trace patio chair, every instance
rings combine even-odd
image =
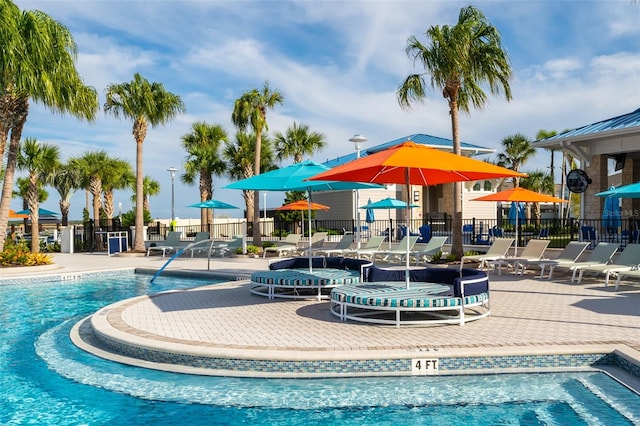
[[[285,252],[288,254],[297,250],[297,245],[300,241],[302,236],[301,234],[288,234],[283,240],[277,241],[275,246],[266,247],[263,252],[263,257],[266,257],[266,253],[276,253],[278,257],[282,256]]]
[[[462,256],[460,263],[460,270],[462,270],[465,261],[479,261],[479,270],[487,266],[487,262],[499,259],[505,257],[509,249],[515,240],[514,238],[496,238],[490,246],[485,254]]]
[[[202,252],[208,252],[210,245],[203,244],[199,244],[188,249],[191,254],[192,259],[195,252],[201,253]],[[194,244],[209,240],[210,238],[210,232],[197,232],[195,238],[190,244]]]
[[[523,265],[529,262],[541,260],[543,257],[546,249],[550,243],[550,240],[531,239],[527,243],[522,252],[516,257],[499,259],[492,261],[494,268],[498,267],[499,273],[500,275],[501,273],[502,266],[510,267],[512,266],[516,275],[519,273],[522,275],[524,271]]]
[[[218,256],[222,257],[233,254],[237,249],[243,247],[243,241],[244,237],[241,235],[235,235],[231,240],[227,241],[219,241],[214,243],[210,248],[211,256]]]
[[[640,278],[640,270],[635,269],[637,270],[619,271],[616,272],[617,277],[616,281],[615,290],[618,291],[623,277],[628,278],[633,278],[637,279]],[[639,283],[636,280],[635,284]]]
[[[430,239],[428,243],[421,247],[420,246],[420,250],[412,251],[410,254],[410,258],[416,262],[416,266],[421,261],[430,262],[433,255],[437,253],[442,251],[442,247],[446,242],[449,237],[446,236],[439,237],[435,236]],[[404,260],[404,256],[403,258],[400,260]]]
[[[333,255],[344,256],[344,251],[349,249],[354,240],[355,236],[352,234],[343,235],[341,239],[334,248],[330,249],[323,248],[315,252],[315,255],[329,257]]]
[[[627,271],[637,269],[640,264],[640,244],[629,244],[618,257],[612,263],[604,265],[592,265],[579,268],[578,284],[580,284],[585,272],[592,273],[597,275],[601,273],[605,275],[605,287],[608,286],[610,276],[618,271]]]
[[[597,237],[597,232],[593,226],[582,226],[580,229],[580,241],[586,241],[590,242],[589,249],[594,249],[597,243],[598,235]]]
[[[548,279],[551,280],[555,269],[572,271],[571,283],[574,282],[576,274],[581,267],[586,267],[592,265],[605,265],[609,263],[617,250],[617,244],[603,242],[597,245],[595,248],[584,261],[580,262],[551,260],[540,265],[543,269],[541,273],[541,278],[543,274],[545,266],[549,266],[549,274]],[[587,248],[590,242],[582,242],[587,244]]]
[[[396,260],[400,261],[406,254],[412,250],[414,246],[417,242],[420,236],[405,236],[398,244],[394,249],[386,250],[379,250],[374,252],[372,256],[373,259],[379,258],[379,260],[392,262]]]
[[[552,260],[545,259],[537,260],[529,260],[518,262],[522,268],[521,274],[530,266],[536,266],[541,268],[540,278],[543,278],[546,266],[570,263],[574,264],[586,249],[589,244],[588,242],[571,241],[567,245],[559,254],[558,257]]]
[[[423,225],[419,227],[419,229],[420,237],[417,242],[419,244],[423,243],[427,243],[431,240],[432,236],[431,226],[427,225]]]
[[[316,253],[316,251],[322,249],[325,241],[328,235],[328,232],[316,232],[311,236],[310,243],[302,245],[302,242],[297,251],[297,255],[307,255],[310,249],[312,255]]]
[[[165,256],[167,252],[177,251],[180,248],[185,246],[180,240],[182,232],[178,231],[172,231],[168,233],[163,245],[149,246],[147,250],[147,256],[150,256],[151,251],[162,251],[162,257],[166,257]]]
[[[370,259],[375,252],[379,251],[382,244],[386,238],[385,236],[373,236],[367,240],[366,244],[359,249],[361,250],[353,249],[343,250],[344,257],[348,257],[365,258]]]

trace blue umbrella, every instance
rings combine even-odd
[[[187,206],[187,207],[200,208],[224,209],[238,209],[238,207],[228,204],[217,200],[211,199],[213,200],[208,200],[198,203]]]
[[[374,211],[372,208],[368,207],[366,209],[366,217],[365,221],[368,223],[372,223],[375,222],[375,216]],[[369,206],[371,203],[371,199],[369,199],[368,202]]]
[[[518,202],[513,201],[511,204],[508,216],[509,223],[515,225],[522,224],[526,220],[525,216],[524,207],[524,203]]]
[[[407,209],[407,203],[403,201],[393,198],[389,197],[373,203],[369,202],[367,205],[359,207],[362,209],[367,209],[367,211],[375,209],[387,209],[388,211],[390,225],[389,228],[389,248],[390,250],[392,236],[391,231],[391,226],[390,209]],[[418,207],[417,205],[413,204],[409,205],[410,208]]]
[[[640,198],[640,181],[632,184],[627,185],[616,188],[613,187],[606,191],[595,194],[597,196],[606,197],[613,196],[621,198]]]
[[[621,217],[620,198],[614,195],[609,195],[605,200],[602,218],[602,226],[606,229],[608,233],[615,233],[620,226],[621,222],[620,215]],[[615,191],[615,187],[611,187],[609,191]]]
[[[347,190],[360,189],[382,188],[382,185],[366,183],[333,181],[308,181],[307,179],[326,171],[330,170],[330,168],[321,164],[309,160],[298,163],[295,163],[286,167],[280,168],[229,184],[224,188],[245,190],[264,191],[307,191],[309,203],[311,203],[311,191]],[[309,267],[310,273],[312,268],[311,255],[311,239],[309,239]],[[311,205],[309,204],[309,213],[308,218],[309,232],[311,229]]]

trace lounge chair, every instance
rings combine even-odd
[[[623,271],[618,271],[616,272],[617,276],[615,290],[618,291],[619,289],[620,284],[623,277],[630,278],[640,278],[640,270],[635,269],[635,270],[631,269],[633,270]]]
[[[244,237],[241,235],[235,235],[231,240],[227,241],[223,241],[215,242],[210,248],[211,256],[218,256],[223,257],[226,255],[230,255],[234,253],[236,249],[241,248],[243,244]]]
[[[512,238],[496,238],[490,246],[485,254],[462,256],[460,263],[460,271],[463,267],[465,260],[472,261],[479,261],[479,270],[487,266],[487,262],[496,260],[505,257],[509,249],[515,240]]]
[[[344,250],[343,255],[347,257],[365,258],[370,259],[375,252],[379,251],[382,244],[386,238],[385,236],[373,236],[367,240],[366,244],[359,249],[354,249]]]
[[[550,240],[530,239],[522,252],[516,257],[511,258],[507,257],[491,261],[495,270],[497,266],[500,275],[502,271],[502,266],[513,267],[515,274],[523,274],[523,269],[522,265],[526,264],[529,262],[541,260],[543,257],[546,249],[550,243]]]
[[[609,279],[611,274],[614,274],[619,271],[631,271],[629,270],[637,269],[640,264],[640,244],[629,244],[618,257],[616,260],[609,264],[603,265],[592,265],[579,268],[578,284],[580,284],[585,272],[599,274],[601,273],[605,275],[605,286],[608,286]]]
[[[200,253],[209,251],[210,245],[203,244],[199,244],[187,249],[190,251],[192,259],[194,257],[194,253],[196,252]],[[197,232],[192,244],[200,243],[204,241],[210,240],[210,232]]]
[[[541,271],[540,278],[543,278],[545,267],[552,262],[559,264],[560,263],[575,263],[585,250],[589,244],[589,242],[570,241],[567,245],[559,254],[557,258],[552,260],[547,259],[535,260],[526,260],[518,261],[516,266],[520,268],[520,274],[522,275],[529,266],[535,266],[540,267]]]
[[[267,253],[276,253],[279,257],[286,253],[289,254],[297,250],[297,245],[300,241],[302,236],[301,234],[288,234],[283,240],[277,241],[275,246],[268,247],[264,249],[263,254],[265,258]]]
[[[395,249],[385,250],[380,250],[373,252],[372,258],[375,260],[377,257],[379,260],[392,262],[398,260],[396,261],[401,261],[404,256],[413,249],[414,246],[417,242],[420,236],[405,236],[398,244]]]
[[[420,250],[412,251],[410,254],[410,258],[416,262],[416,266],[421,261],[430,262],[433,255],[437,253],[442,251],[442,247],[446,242],[448,238],[447,236],[433,236],[427,243],[420,248]]]
[[[315,252],[315,255],[330,257],[331,256],[344,256],[344,251],[349,249],[354,240],[355,236],[352,234],[345,234],[333,249],[327,249],[323,248]]]
[[[149,246],[147,250],[147,256],[150,256],[151,251],[162,251],[162,257],[165,257],[166,253],[169,252],[176,251],[185,246],[180,240],[182,232],[176,231],[172,231],[168,233],[163,245]]]
[[[549,266],[549,274],[548,279],[551,280],[554,270],[557,269],[572,271],[571,283],[574,282],[576,274],[581,267],[586,267],[592,265],[605,265],[609,263],[616,252],[618,247],[617,244],[603,242],[598,244],[595,248],[585,260],[581,262],[569,261],[550,260],[546,262],[541,263],[542,272],[541,273],[542,278],[545,266]],[[586,245],[589,246],[590,242],[585,241]]]
[[[328,232],[316,232],[310,237],[310,242],[306,243],[301,243],[299,248],[296,254],[301,256],[308,255],[310,249],[312,256],[316,251],[321,250],[328,235]]]

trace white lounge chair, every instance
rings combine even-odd
[[[316,252],[316,251],[321,250],[328,235],[328,232],[315,232],[308,243],[301,242],[296,254],[301,255],[308,255],[310,249],[313,256]]]
[[[640,270],[635,270],[621,271],[617,271],[616,274],[617,276],[615,290],[618,291],[623,277],[628,278],[633,278],[637,279],[640,278]]]
[[[300,241],[302,236],[301,234],[288,234],[283,240],[277,241],[275,246],[268,247],[264,249],[263,254],[265,258],[267,253],[276,253],[279,257],[286,253],[289,254],[297,250],[297,245]]]
[[[195,238],[190,244],[203,243],[194,246],[188,249],[190,252],[193,259],[195,252],[201,253],[202,252],[209,252],[210,244],[208,245],[201,242],[205,241],[210,240],[210,232],[197,232]]]
[[[616,252],[619,244],[607,243],[602,242],[598,244],[585,260],[580,262],[561,262],[557,260],[550,260],[541,264],[541,267],[549,266],[549,274],[548,279],[552,279],[552,276],[555,269],[572,271],[571,283],[574,282],[576,274],[580,268],[592,265],[605,265],[609,263]],[[589,247],[590,241],[584,241]],[[544,270],[541,273],[541,277]]]
[[[479,261],[479,270],[487,266],[487,262],[503,258],[506,256],[509,249],[515,240],[512,238],[496,238],[490,246],[485,254],[462,256],[460,263],[460,270],[462,270],[465,261]]]
[[[640,264],[640,244],[629,244],[618,257],[612,263],[604,265],[592,265],[580,268],[579,269],[578,284],[580,284],[585,272],[597,274],[601,273],[605,275],[605,286],[608,286],[609,279],[611,275],[619,271],[631,271],[629,270],[637,269]]]
[[[520,254],[516,257],[506,257],[488,262],[493,264],[493,269],[498,268],[498,273],[501,274],[503,266],[509,267],[513,267],[515,274],[523,274],[523,269],[522,265],[532,261],[542,260],[546,249],[550,243],[550,240],[531,239]]]
[[[163,245],[149,246],[147,250],[147,256],[150,256],[151,251],[162,251],[162,257],[166,257],[165,256],[167,252],[177,251],[180,248],[185,246],[180,240],[182,232],[172,231],[168,233]]]
[[[349,249],[354,240],[355,236],[352,234],[345,234],[341,239],[334,248],[328,249],[323,248],[315,252],[315,255],[329,257],[335,255],[340,256],[344,256],[344,251]]]
[[[375,252],[379,251],[382,244],[386,238],[385,236],[373,236],[367,240],[364,246],[361,247],[360,250],[355,249],[349,250],[344,250],[343,255],[347,257],[365,258],[370,259]]]
[[[521,269],[520,273],[523,274],[526,269],[530,266],[536,266],[541,268],[540,278],[543,278],[544,273],[546,266],[553,264],[559,265],[557,264],[575,263],[589,245],[589,242],[570,241],[567,245],[559,254],[558,257],[552,260],[547,259],[533,260],[526,260],[518,261],[517,264]]]
[[[227,241],[218,241],[213,244],[210,249],[211,256],[218,256],[223,257],[226,255],[230,255],[234,253],[236,249],[241,248],[243,244],[244,237],[241,235],[235,235],[231,240]]]
[[[402,239],[394,249],[388,250],[379,250],[373,253],[373,260],[377,259],[390,262],[396,261],[400,261],[406,256],[407,252],[411,251],[417,242],[420,236],[406,236],[402,238]]]
[[[448,238],[447,236],[433,236],[428,242],[420,247],[420,250],[412,251],[410,254],[410,259],[415,261],[417,266],[420,261],[428,262],[431,261],[432,256],[437,253],[442,251],[442,247],[446,242]],[[404,256],[403,258],[400,260],[404,260]]]

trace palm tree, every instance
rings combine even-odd
[[[524,135],[517,133],[516,134],[503,138],[502,143],[504,151],[497,155],[497,165],[519,172],[523,164],[535,154],[535,149]],[[513,179],[515,188],[520,186],[520,177],[514,177]]]
[[[148,176],[145,176],[143,180],[143,207],[145,211],[150,211],[150,201],[149,197],[156,195],[160,192],[160,186],[159,182],[155,180]],[[135,180],[130,182],[130,186],[133,192],[131,199],[132,203],[136,202],[137,196],[135,192],[136,186]]]
[[[28,181],[27,204],[30,211],[31,229],[31,252],[39,252],[39,203],[38,190],[41,184],[48,181],[59,161],[59,150],[57,146],[52,145],[45,143],[40,144],[36,139],[31,138],[27,138],[22,145],[17,161],[18,168],[28,172]]]
[[[205,201],[213,199],[213,175],[220,176],[224,173],[226,166],[219,153],[220,147],[220,143],[228,140],[227,134],[223,127],[219,125],[210,125],[204,122],[195,122],[192,126],[192,132],[188,134],[183,135],[181,139],[183,147],[188,153],[185,165],[185,173],[180,177],[185,184],[194,185],[197,176],[199,180],[200,201]],[[213,214],[212,209],[201,209],[201,225],[209,225],[213,219]]]
[[[81,176],[81,187],[89,191],[92,195],[93,216],[94,224],[98,225],[100,216],[101,198],[103,189],[102,182],[102,170],[109,161],[109,157],[106,151],[95,151],[85,152],[82,157],[74,157],[69,160],[70,166],[76,168],[79,172]]]
[[[431,26],[426,33],[427,39],[431,42],[429,46],[425,46],[414,36],[409,37],[405,51],[415,62],[420,62],[426,73],[409,75],[400,86],[396,94],[402,109],[409,109],[414,101],[421,102],[426,98],[426,90],[425,75],[429,74],[432,88],[441,88],[443,95],[448,101],[452,130],[453,152],[459,155],[461,151],[460,146],[459,111],[469,114],[470,106],[481,110],[488,98],[480,86],[487,84],[492,94],[504,93],[507,100],[511,100],[511,91],[509,83],[512,73],[508,56],[501,44],[499,31],[488,22],[482,12],[472,6],[460,9],[458,23],[454,26]],[[458,182],[454,184],[452,254],[461,257],[463,253],[462,242],[462,184]]]
[[[54,170],[52,178],[52,185],[57,191],[60,196],[59,204],[62,216],[61,221],[61,226],[68,226],[68,218],[72,197],[75,192],[82,187],[82,176],[79,170],[68,163],[66,164],[59,164]]]
[[[244,93],[240,98],[235,101],[234,108],[232,115],[232,121],[243,133],[249,126],[256,136],[253,175],[257,175],[261,173],[260,162],[262,158],[261,150],[263,131],[268,131],[268,126],[266,118],[267,110],[272,109],[277,105],[283,103],[284,99],[280,92],[271,90],[267,82],[265,82],[262,90],[254,89]],[[251,221],[253,226],[253,245],[257,246],[261,245],[261,237],[259,227],[259,192],[254,190],[254,196],[253,211],[247,211],[247,221]]]
[[[520,185],[524,188],[540,193],[550,194],[553,195],[555,190],[555,185],[552,177],[550,173],[546,173],[542,170],[536,170],[532,172],[527,172],[528,176],[520,180]],[[532,219],[536,224],[540,224],[541,214],[539,203],[533,203],[534,208],[533,209]]]
[[[30,99],[37,102],[57,113],[68,113],[79,118],[91,121],[95,118],[98,107],[98,99],[95,89],[85,86],[75,67],[77,47],[71,34],[65,26],[40,11],[22,11],[10,0],[0,0],[0,46],[0,89],[0,138],[0,158],[4,158],[7,139],[9,143],[2,193],[0,197],[0,251],[4,247],[10,204],[23,129],[28,116]]]
[[[536,140],[546,139],[557,135],[557,131],[540,129],[536,135]],[[555,184],[555,168],[554,163],[555,149],[551,148],[544,148],[550,152],[550,166],[549,164],[550,172],[550,176]]]
[[[144,217],[143,208],[143,146],[149,123],[153,127],[167,122],[186,110],[180,97],[166,90],[162,84],[157,82],[151,83],[136,72],[133,79],[130,83],[112,84],[106,88],[106,100],[104,107],[105,113],[110,113],[117,118],[121,116],[133,120],[133,133],[136,144],[136,210],[134,244],[132,251],[137,252],[146,252],[143,234]]]
[[[113,218],[115,209],[113,191],[117,189],[122,189],[129,188],[135,180],[135,175],[130,164],[126,161],[118,158],[109,158],[103,167],[101,173],[103,200],[103,210],[108,220]]]
[[[222,154],[227,162],[226,175],[233,180],[239,180],[248,178],[253,176],[253,170],[256,138],[255,135],[238,132],[235,136],[235,142],[233,143],[226,141]],[[266,172],[276,168],[273,161],[273,155],[271,147],[271,141],[264,135],[262,136],[261,163],[261,169]],[[253,211],[255,199],[254,194],[259,191],[251,191],[243,190],[243,196],[247,212]]]
[[[285,135],[278,131],[274,135],[276,146],[277,159],[281,161],[286,158],[292,157],[295,163],[299,163],[303,161],[304,154],[311,155],[323,148],[326,144],[326,138],[322,133],[316,132],[311,132],[308,125],[303,124],[298,125],[295,121],[292,126],[288,128]]]
[[[28,203],[29,189],[30,183],[28,177],[18,177],[16,180],[16,186],[19,190],[11,192],[13,197],[17,197],[22,199],[22,209],[25,210],[29,208]],[[49,194],[44,187],[43,183],[39,181],[37,191],[39,203],[45,202],[48,198]],[[23,224],[25,231],[28,227],[29,218],[25,218],[23,220]]]

